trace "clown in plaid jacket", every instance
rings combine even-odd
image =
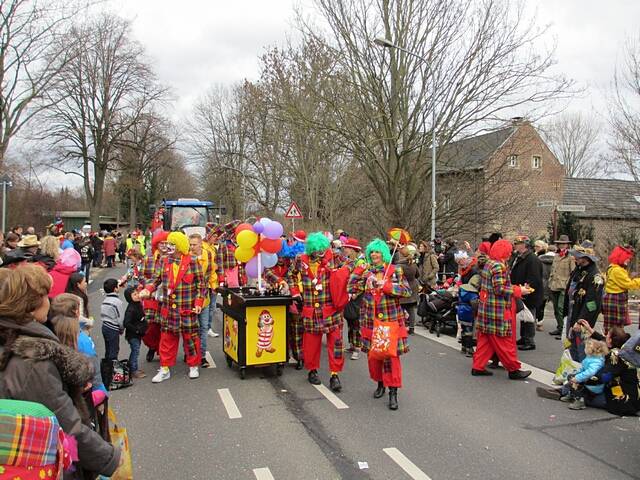
[[[360,310],[360,323],[362,338],[362,348],[365,353],[369,350],[375,319],[385,322],[397,321],[400,327],[397,350],[399,355],[408,352],[407,335],[405,324],[405,313],[400,304],[400,298],[411,296],[411,289],[400,267],[391,265],[387,274],[386,282],[382,288],[378,288],[375,281],[383,279],[387,268],[385,264],[378,265],[361,265],[356,267],[351,274],[348,285],[349,294],[356,295],[364,293]]]
[[[505,263],[489,259],[481,273],[481,281],[478,310],[476,320],[476,327],[479,331],[489,335],[495,335],[501,337],[508,337],[512,335],[512,320],[515,314],[514,298],[521,298],[521,291],[519,286],[511,284],[508,269]]]
[[[342,314],[335,309],[332,303],[329,281],[331,271],[335,269],[331,250],[327,250],[318,263],[312,265],[309,256],[305,254],[298,255],[291,264],[286,277],[287,282],[292,296],[302,295],[303,306],[301,314],[303,318],[305,332],[316,334],[328,333],[342,326]],[[301,292],[298,280],[302,286]]]
[[[199,333],[198,315],[192,310],[197,306],[202,307],[208,293],[208,284],[204,277],[202,268],[197,258],[190,255],[183,255],[178,259],[170,255],[162,261],[161,268],[156,269],[155,276],[150,284],[144,287],[151,293],[157,289],[161,288],[161,296],[164,300],[160,308],[162,330],[176,334],[185,333]]]

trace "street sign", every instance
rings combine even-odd
[[[303,216],[300,210],[300,209],[295,202],[292,202],[288,208],[285,214],[285,218],[296,219],[303,219]]]
[[[562,212],[585,212],[585,205],[570,205],[566,204],[568,205],[558,205],[557,207],[557,211]]]

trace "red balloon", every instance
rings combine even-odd
[[[263,252],[270,253],[274,254],[279,252],[282,247],[282,243],[281,239],[268,239],[266,238],[261,240],[260,244],[260,248]]]
[[[241,231],[246,230],[252,230],[252,225],[247,223],[242,223],[238,225],[235,230],[235,235],[237,236]]]

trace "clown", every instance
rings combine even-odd
[[[240,264],[235,257],[235,251],[237,247],[235,239],[235,229],[240,224],[240,220],[234,220],[224,225],[224,232],[219,238],[219,242],[217,252],[217,278],[220,286],[237,287],[243,284],[243,277]]]
[[[612,326],[626,326],[631,324],[628,307],[628,291],[640,289],[640,278],[631,278],[627,269],[630,262],[634,255],[634,250],[630,247],[616,246],[608,257],[609,265],[606,276],[605,291],[602,304],[602,311],[604,318],[604,333],[606,334]]]
[[[143,341],[149,349],[146,358],[148,362],[152,361],[159,347],[160,337],[160,320],[159,315],[161,300],[158,290],[153,298],[149,298],[142,301],[146,320],[148,325]],[[154,234],[152,238],[152,249],[144,259],[141,271],[140,288],[142,288],[156,276],[157,271],[161,268],[167,253],[167,238],[170,232],[160,231]]]
[[[273,353],[277,350],[272,345],[274,330],[274,319],[268,310],[263,310],[260,314],[258,320],[258,339],[256,356],[261,357],[263,350],[269,353]]]
[[[335,268],[328,238],[320,232],[309,234],[306,240],[304,254],[298,256],[292,263],[287,275],[287,281],[291,294],[295,300],[302,301],[303,340],[304,362],[305,367],[308,371],[308,381],[312,384],[317,385],[321,384],[317,370],[320,365],[320,358],[323,334],[327,337],[327,348],[331,375],[330,380],[330,386],[333,391],[338,392],[342,389],[338,373],[342,371],[344,365],[342,331],[342,314],[333,306],[329,283],[331,271]]]
[[[411,296],[411,289],[400,266],[390,265],[392,258],[388,245],[382,239],[375,239],[366,247],[366,258],[368,265],[356,266],[350,277],[348,287],[349,293],[353,296],[363,294],[361,307],[360,324],[362,335],[362,350],[367,353],[371,350],[375,321],[397,325],[397,340],[396,355],[382,360],[368,355],[368,362],[370,378],[378,383],[373,398],[380,398],[385,394],[385,389],[389,387],[389,400],[388,407],[392,410],[398,409],[397,391],[402,385],[402,370],[400,360],[400,355],[408,352],[407,338],[408,334],[405,324],[405,314],[399,299]]]
[[[189,370],[189,378],[194,379],[199,377],[198,367],[201,361],[198,316],[202,309],[207,293],[208,285],[204,278],[203,271],[198,259],[189,255],[189,241],[183,232],[171,232],[167,238],[167,257],[162,263],[162,267],[157,270],[154,278],[141,292],[141,298],[147,299],[159,288],[165,301],[160,309],[161,319],[161,331],[159,347],[160,359],[160,368],[156,376],[152,379],[152,383],[159,383],[170,378],[170,367],[175,365],[180,336],[183,340],[183,345]]]

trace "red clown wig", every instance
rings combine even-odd
[[[626,262],[627,262],[633,257],[634,253],[630,248],[626,248],[621,246],[616,246],[609,255],[608,260],[610,264],[615,264],[620,266],[624,266]]]
[[[493,260],[502,262],[508,259],[511,255],[513,250],[513,246],[508,240],[500,239],[495,242],[491,247],[489,254],[489,257]]]

